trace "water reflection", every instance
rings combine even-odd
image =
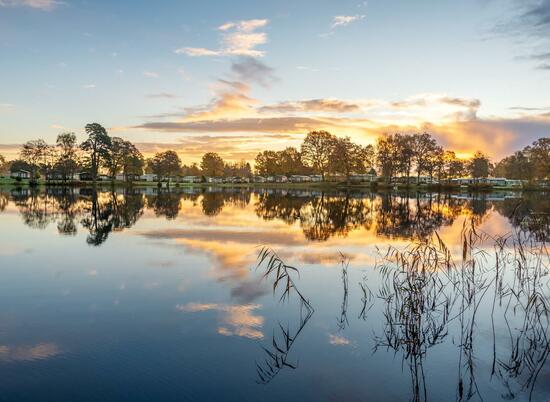
[[[545,194],[462,194],[330,192],[204,188],[197,189],[117,188],[45,188],[41,190],[20,189],[0,192],[2,275],[0,322],[0,364],[8,374],[1,388],[9,400],[29,400],[26,386],[33,374],[52,384],[87,367],[94,375],[75,374],[68,383],[82,381],[80,398],[57,388],[57,400],[142,400],[143,388],[132,389],[128,384],[162,383],[147,399],[168,400],[304,400],[507,400],[548,399],[549,310],[548,253],[541,243],[549,237],[549,204]],[[118,390],[123,383],[129,394],[82,395],[96,386],[90,378],[105,371],[100,381]]]
[[[184,202],[200,210],[205,217],[216,217],[226,209],[245,209],[251,206],[257,216],[266,221],[280,221],[290,226],[298,225],[306,240],[323,242],[334,237],[346,237],[351,233],[359,230],[374,231],[374,235],[392,239],[412,240],[425,239],[441,228],[452,225],[457,218],[466,216],[480,224],[491,210],[509,218],[511,225],[536,234],[539,240],[548,239],[550,222],[548,211],[550,207],[548,199],[542,194],[528,194],[521,197],[485,194],[470,196],[452,194],[398,193],[332,193],[301,191],[263,191],[257,192],[241,189],[225,189],[217,188],[173,190],[151,188],[141,189],[114,189],[103,191],[92,189],[48,188],[41,191],[34,189],[20,189],[9,192],[0,192],[0,212],[5,211],[11,201],[16,206],[25,224],[32,228],[43,229],[55,221],[59,234],[74,235],[78,232],[78,223],[89,232],[87,243],[97,246],[103,244],[113,231],[120,231],[132,227],[142,216],[144,211],[151,210],[155,216],[173,220],[179,217]]]
[[[484,393],[479,385],[491,383],[494,377],[498,382],[502,400],[524,399],[533,400],[537,378],[549,375],[545,368],[550,352],[550,306],[548,290],[550,286],[550,253],[545,242],[540,242],[538,232],[528,233],[520,225],[514,233],[494,237],[478,229],[474,215],[461,232],[462,255],[458,259],[436,233],[430,239],[418,239],[403,249],[391,246],[380,254],[375,269],[381,279],[375,297],[365,281],[359,284],[363,296],[361,300],[362,307],[358,319],[367,321],[367,313],[376,303],[380,303],[382,329],[374,335],[374,352],[389,351],[402,359],[404,367],[408,367],[411,388],[409,401],[418,402],[432,400],[433,388],[440,388],[430,380],[429,362],[432,348],[443,345],[457,357],[455,362],[446,357],[445,364],[456,364],[458,376],[456,380],[455,401],[484,400]],[[281,300],[288,299],[293,291],[300,301],[300,321],[296,332],[281,327],[282,339],[278,341],[274,334],[271,348],[263,347],[268,356],[265,365],[257,364],[258,382],[264,384],[271,382],[283,368],[297,369],[295,365],[288,363],[288,355],[295,340],[314,313],[314,309],[289,273],[298,275],[299,269],[285,264],[274,251],[263,249],[259,254],[259,267],[266,260],[265,277],[272,279],[274,294],[278,287],[283,287]],[[352,342],[342,334],[350,324],[347,313],[349,304],[348,262],[341,253],[341,274],[343,289],[340,315],[337,319],[338,334],[329,334],[329,343],[333,345],[348,345]],[[303,304],[307,307],[307,317],[302,319]]]

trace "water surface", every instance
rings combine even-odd
[[[17,189],[0,191],[0,401],[285,401],[530,400],[550,400],[550,367],[546,362],[550,341],[546,339],[547,255],[541,245],[548,238],[550,205],[545,194],[490,193],[486,194],[391,194],[229,189],[99,189],[49,188],[41,190]],[[407,250],[425,241],[447,256],[461,269],[445,275],[443,266],[429,276],[394,275],[403,271],[384,258],[388,249]],[[264,277],[272,252],[299,271],[288,270],[296,288],[286,293],[284,277],[274,289],[275,273]],[[270,249],[268,258],[257,268],[257,258],[264,245]],[[469,233],[472,248],[464,247],[465,233]]]

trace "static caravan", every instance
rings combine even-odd
[[[26,179],[30,179],[31,175],[31,174],[29,171],[21,169],[19,169],[19,170],[11,172],[10,177],[13,178]]]

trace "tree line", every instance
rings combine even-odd
[[[478,151],[469,159],[458,158],[453,150],[446,150],[428,133],[403,134],[397,133],[379,137],[375,145],[361,145],[354,142],[348,137],[338,137],[326,131],[312,131],[307,134],[299,148],[289,147],[279,151],[267,150],[258,153],[254,161],[254,172],[249,162],[226,162],[218,153],[206,152],[199,163],[184,165],[176,152],[172,150],[159,152],[147,160],[134,144],[121,138],[109,136],[106,129],[97,122],[85,125],[86,139],[79,145],[75,133],[67,132],[58,135],[55,145],[49,145],[42,139],[29,141],[22,146],[19,159],[9,162],[12,172],[22,169],[30,172],[31,181],[35,181],[40,175],[65,181],[72,180],[75,173],[84,171],[89,174],[90,180],[96,181],[102,171],[113,180],[121,173],[127,181],[144,173],[153,173],[160,180],[175,176],[248,177],[254,173],[260,175],[321,175],[323,180],[329,175],[344,176],[348,182],[353,174],[370,174],[380,176],[390,184],[396,177],[405,178],[407,185],[415,175],[418,183],[423,175],[438,180],[468,176],[479,178],[491,175],[524,180],[538,180],[547,179],[550,173],[550,138],[543,138],[493,165],[485,153]],[[0,155],[0,166],[7,164],[5,158]]]
[[[105,171],[109,177],[114,179],[117,174],[122,174],[126,177],[132,174],[141,174],[145,165],[144,157],[134,144],[119,137],[113,137],[109,136],[106,129],[97,123],[92,123],[85,126],[87,137],[80,145],[74,132],[65,132],[58,135],[55,145],[49,145],[43,139],[31,140],[22,145],[19,155],[19,159],[10,162],[10,171],[26,170],[30,172],[30,178],[32,182],[36,181],[42,174],[47,180],[52,179],[66,181],[72,180],[75,174],[82,171],[89,173],[91,180],[96,181],[101,170]]]
[[[48,180],[52,179],[66,181],[71,181],[76,173],[85,172],[89,175],[91,181],[96,181],[102,171],[113,180],[120,174],[124,175],[125,180],[144,173],[151,173],[162,179],[178,175],[233,176],[249,176],[253,173],[250,164],[245,161],[235,162],[225,162],[218,154],[209,152],[203,155],[200,165],[195,163],[188,166],[183,164],[175,151],[169,150],[157,153],[147,160],[133,143],[119,137],[111,137],[103,126],[97,123],[92,123],[85,126],[86,138],[80,145],[74,132],[66,132],[58,135],[55,145],[49,145],[43,139],[31,140],[22,145],[18,159],[9,162],[0,154],[0,167],[8,165],[13,173],[22,169],[30,172],[31,182],[35,182],[39,177],[43,176]]]
[[[267,175],[288,174],[320,174],[324,179],[327,174],[344,175],[348,181],[352,174],[377,174],[383,177],[385,181],[390,182],[397,177],[405,177],[408,185],[414,173],[418,182],[421,176],[427,176],[431,179],[443,180],[468,176],[479,178],[492,176],[502,176],[512,179],[535,180],[547,179],[550,174],[550,138],[541,138],[531,145],[494,165],[486,153],[478,150],[470,159],[459,158],[453,150],[446,150],[428,133],[403,134],[397,133],[379,137],[375,145],[362,146],[351,141],[349,137],[339,138],[326,131],[312,131],[305,137],[300,149],[289,147],[281,151],[268,150],[258,153],[255,159],[255,167],[258,174]]]
[[[506,177],[513,179],[522,179],[526,180],[543,179],[548,178],[550,174],[550,138],[541,138],[534,142],[529,146],[503,159],[496,164],[494,168],[494,175]]]

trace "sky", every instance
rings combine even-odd
[[[0,153],[14,159],[23,142],[41,137],[52,144],[59,133],[73,130],[82,141],[86,123],[97,122],[105,126],[111,135],[134,141],[145,154],[175,148],[185,162],[197,161],[204,152],[215,151],[228,160],[252,160],[259,150],[299,146],[307,131],[324,129],[364,144],[374,143],[379,135],[397,132],[430,132],[444,146],[465,157],[480,149],[496,160],[550,134],[550,0],[474,0],[450,1],[398,0],[208,1],[0,0]]]

